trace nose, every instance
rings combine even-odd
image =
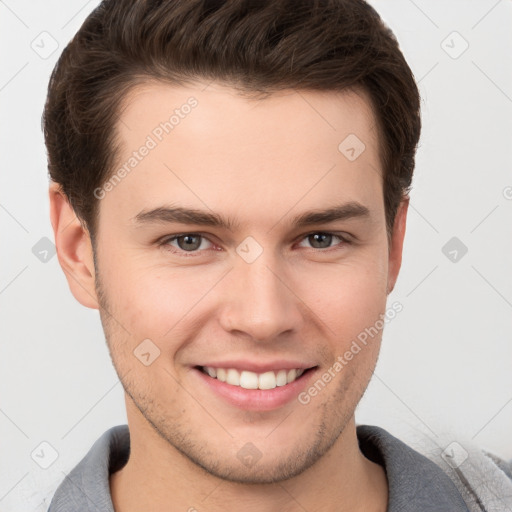
[[[278,264],[276,259],[264,253],[255,261],[250,264],[239,258],[224,284],[225,299],[220,316],[220,323],[223,329],[233,334],[239,335],[243,334],[254,341],[263,342],[271,342],[282,336],[299,330],[303,319],[301,311],[302,301],[294,294],[290,276],[283,270],[284,266]]]

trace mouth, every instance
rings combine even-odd
[[[246,370],[240,370],[233,368],[217,368],[210,366],[196,366],[195,368],[211,378],[219,381],[231,386],[242,388],[248,390],[272,390],[279,387],[285,387],[303,378],[307,374],[316,369],[318,367],[283,369],[279,369],[258,373]]]

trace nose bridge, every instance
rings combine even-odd
[[[223,312],[221,322],[226,330],[244,332],[256,341],[270,341],[286,331],[298,328],[300,317],[296,298],[286,285],[286,279],[282,270],[282,266],[270,251],[263,251],[255,260],[249,263],[242,257],[237,256],[231,276],[227,295],[228,299]]]

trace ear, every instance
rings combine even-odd
[[[67,279],[69,287],[74,297],[84,306],[95,309],[99,308],[95,287],[95,272],[91,239],[88,232],[82,225],[75,214],[67,198],[57,183],[51,182],[49,190],[50,210],[51,223],[53,228],[58,259]]]
[[[395,217],[393,229],[389,247],[389,256],[387,290],[387,294],[391,293],[395,286],[401,265],[403,246],[406,228],[406,220],[409,203],[409,197],[405,197],[401,202],[399,206]]]

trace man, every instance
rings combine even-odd
[[[434,511],[505,510],[509,467],[478,453],[471,458],[480,487],[455,464],[435,464],[379,427],[356,426],[354,413],[376,366],[384,322],[396,307],[385,302],[399,275],[415,152],[420,133],[419,92],[395,39],[372,8],[361,0],[247,2],[106,0],[89,17],[63,53],[52,76],[43,122],[49,158],[51,215],[60,262],[75,298],[86,307],[99,309],[111,357],[125,391],[128,422],[105,433],[56,491],[49,511],[230,511],[241,508],[251,511]],[[378,334],[357,343],[362,332],[372,327]]]

